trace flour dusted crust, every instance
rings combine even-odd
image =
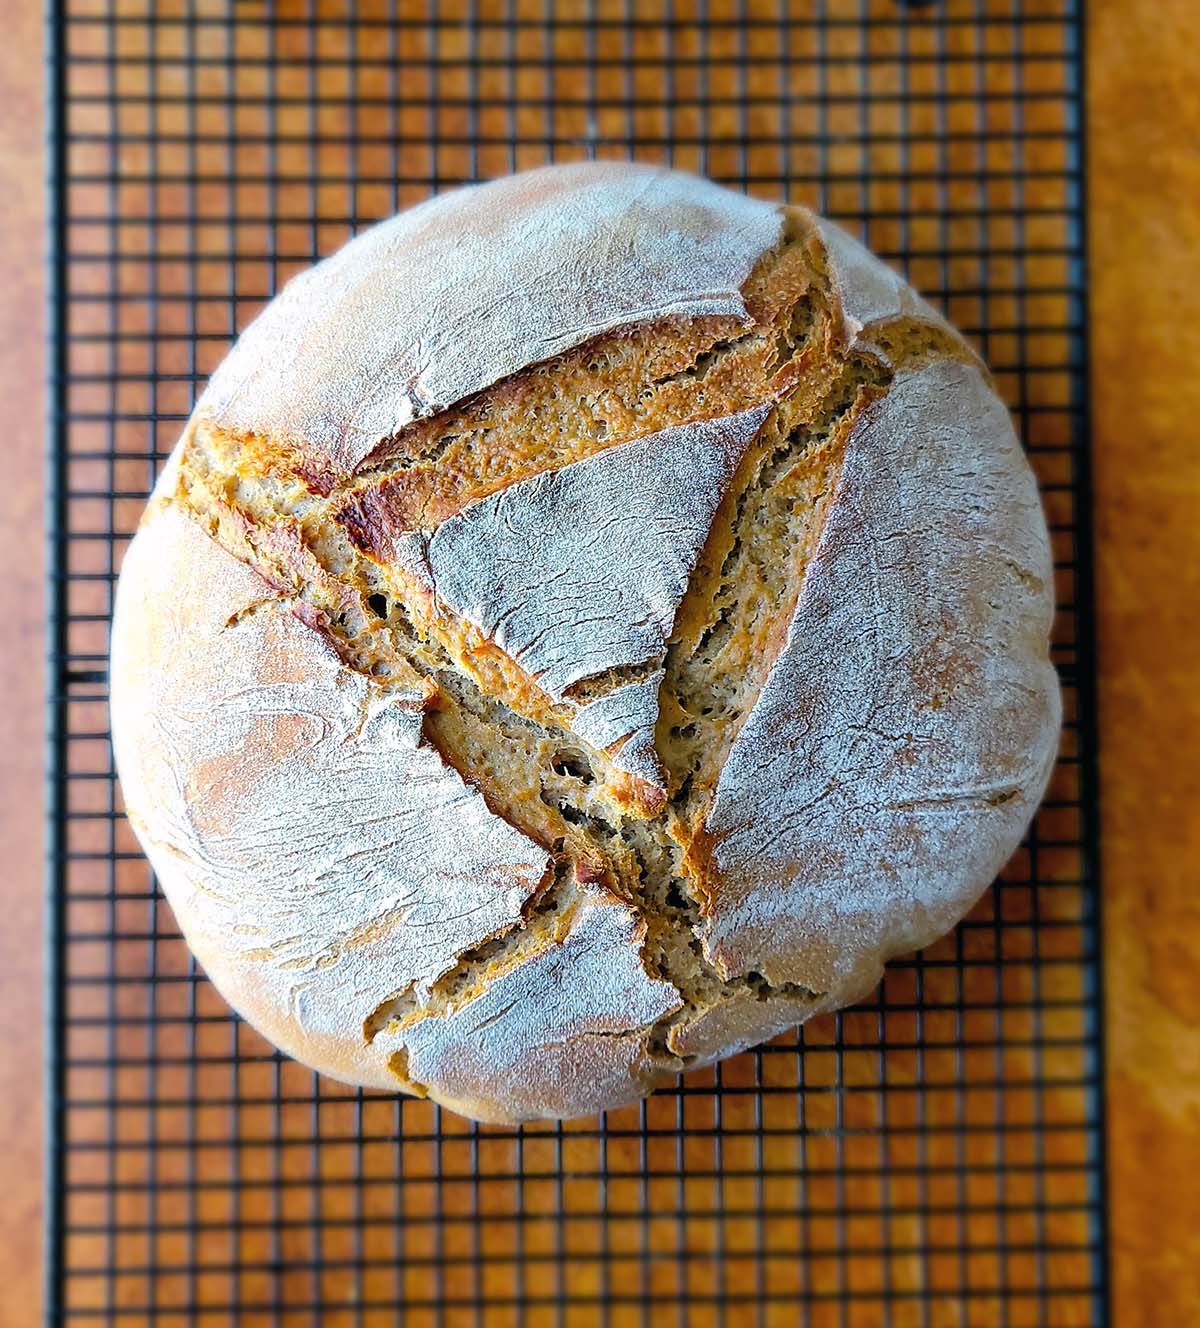
[[[1054,605],[1037,491],[1005,410],[973,365],[943,360],[902,374],[851,428],[835,497],[781,651],[725,762],[701,840],[708,858],[705,946],[724,975],[755,969],[775,983],[794,982],[814,990],[856,992],[876,982],[886,957],[922,947],[952,926],[962,910],[962,879],[987,883],[1008,858],[1047,781],[1055,753],[1058,692],[1045,647]]]
[[[428,541],[427,552],[434,590],[450,610],[471,621],[555,697],[562,699],[571,686],[605,671],[661,658],[698,554],[707,539],[715,510],[744,452],[769,410],[765,405],[736,416],[684,426],[613,447],[591,458],[515,485],[476,502],[441,525]]]
[[[624,684],[576,709],[570,720],[571,729],[593,747],[602,750],[616,749],[613,759],[615,764],[658,788],[665,788],[666,776],[654,745],[654,730],[659,714],[659,695],[665,675],[664,669],[658,669],[642,680]]]
[[[1060,714],[1047,650],[1053,575],[1036,488],[1007,416],[976,357],[943,318],[846,232],[800,209],[775,207],[663,169],[603,163],[549,169],[446,195],[369,231],[290,284],[251,326],[214,377],[163,475],[123,567],[112,638],[112,729],[126,806],[193,950],[229,1001],[285,1052],[346,1081],[424,1094],[481,1120],[580,1115],[637,1099],[674,1072],[717,1059],[865,994],[891,955],[923,945],[956,923],[1015,846],[1049,778]]]
[[[124,562],[113,642],[114,740],[127,807],[193,948],[234,1003],[252,1008],[264,1032],[291,1053],[322,1064],[334,1075],[388,1087],[387,1072],[365,1054],[363,1019],[389,994],[429,984],[454,964],[460,952],[515,923],[550,869],[546,851],[497,816],[420,738],[424,694],[407,688],[392,694],[344,666],[327,642],[280,603],[262,579],[219,547],[193,520],[170,508],[144,526]],[[190,583],[204,586],[204,595],[180,594]]]
[[[276,434],[309,449],[319,450],[337,469],[352,469],[382,443],[417,418],[433,414],[538,360],[544,360],[614,328],[652,318],[747,313],[739,290],[755,261],[778,240],[783,226],[778,210],[691,176],[647,166],[601,163],[543,169],[442,195],[371,229],[322,263],[295,278],[244,334],[209,384],[204,404],[223,427]]]
[[[847,344],[872,345],[871,339],[862,335],[866,329],[908,316],[957,336],[950,324],[896,273],[885,265],[860,242],[841,227],[825,218],[810,214],[813,226],[824,252],[840,316],[841,334]]]
[[[660,661],[717,508],[745,452],[771,409],[765,404],[733,416],[681,426],[611,447],[595,456],[519,483],[482,499],[445,521],[425,544],[429,584],[442,603],[497,644],[556,701],[567,701],[570,687],[604,672]],[[641,682],[626,685],[586,706],[571,727],[603,748],[625,740],[617,761],[662,788],[666,777],[647,742],[658,718],[657,690]]]
[[[681,1007],[680,995],[670,983],[649,978],[638,955],[645,930],[628,908],[594,889],[584,889],[570,913],[563,934],[531,950],[522,963],[495,977],[478,996],[439,1018],[426,1018],[382,1039],[383,1050],[395,1043],[402,1048],[404,1077],[419,1092],[425,1083],[436,1084],[441,1102],[481,1119],[508,1119],[512,1116],[579,1115],[634,1101],[661,1080],[664,1068],[647,1055],[647,1027]]]

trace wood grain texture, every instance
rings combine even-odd
[[[1200,18],[1193,0],[1096,4],[1089,46],[1092,415],[1097,555],[1108,1109],[1114,1323],[1150,1327],[1194,1322],[1200,1299],[1200,988],[1196,976],[1200,942],[1200,692],[1195,612],[1200,595],[1197,513],[1200,509],[1200,159],[1195,148],[1200,135]]]
[[[1200,320],[1196,316],[1200,274],[1200,95],[1194,79],[1200,56],[1194,0],[1100,0],[1090,9],[1089,82],[1092,365],[1100,665],[1110,1156],[1115,1324],[1120,1328],[1191,1323],[1200,1293],[1200,985],[1194,977],[1200,940],[1200,893],[1194,888],[1200,841],[1200,708],[1194,611],[1200,592],[1195,516],[1199,496]],[[0,395],[8,424],[0,608],[6,627],[0,661],[0,839],[7,859],[0,947],[0,1127],[7,1167],[0,1221],[0,1323],[20,1328],[38,1318],[40,1147],[36,1085],[40,1055],[40,762],[42,342],[40,328],[42,215],[40,111],[42,76],[39,5],[12,6],[0,55],[0,208],[6,244],[0,259]]]
[[[7,13],[0,58],[0,233],[4,238],[0,272],[0,407],[5,422],[3,514],[0,524],[0,622],[4,623],[0,663],[0,842],[4,860],[0,899],[0,1153],[4,1160],[4,1195],[0,1205],[0,1323],[17,1328],[37,1322],[40,1299],[41,1117],[41,908],[43,573],[42,523],[43,355],[42,293],[43,207],[41,108],[42,95],[40,5],[19,5]]]

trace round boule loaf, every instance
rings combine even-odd
[[[1047,649],[1053,604],[1051,555],[1034,479],[985,368],[952,326],[850,235],[802,208],[764,203],[656,166],[583,162],[450,192],[373,228],[291,282],[248,328],[210,381],[157,485],[122,567],[112,638],[112,724],[125,807],[192,949],[226,999],[281,1050],[340,1080],[421,1094],[482,1120],[582,1115],[637,1099],[678,1071],[711,1062],[869,992],[889,957],[927,945],[965,914],[1016,846],[1046,785],[1056,748],[1060,700]]]

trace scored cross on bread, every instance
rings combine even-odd
[[[890,956],[925,945],[961,918],[1014,848],[1045,787],[1055,751],[1060,699],[1046,648],[1053,602],[1048,540],[1033,478],[985,368],[951,325],[851,236],[803,209],[761,202],[659,167],[591,162],[537,171],[448,194],[372,229],[285,287],[215,373],[160,481],[122,571],[113,639],[113,731],[127,807],[191,946],[229,1002],[285,1051],[342,1080],[423,1093],[482,1120],[578,1115],[637,1099],[675,1071],[714,1060],[866,993]]]

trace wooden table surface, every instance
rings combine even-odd
[[[1088,55],[1092,412],[1099,662],[1103,919],[1105,958],[1108,1147],[1115,1316],[1117,1327],[1195,1323],[1200,1315],[1200,798],[1200,628],[1195,617],[1200,598],[1200,211],[1200,14],[1194,0],[1101,0],[1093,6]]]
[[[1200,206],[1200,24],[1194,0],[1095,0],[1089,11],[1087,62],[1092,414],[1099,659],[1103,907],[1110,1230],[1115,1325],[1182,1328],[1200,1313],[1200,893],[1200,686],[1195,609],[1200,600]],[[0,1323],[16,1328],[37,1322],[40,1297],[41,909],[43,529],[42,174],[40,107],[43,91],[39,5],[13,5],[0,46],[0,140],[2,268],[0,391],[7,427],[1,540],[0,837],[8,869],[0,941],[0,1121],[5,1192],[0,1208]]]

